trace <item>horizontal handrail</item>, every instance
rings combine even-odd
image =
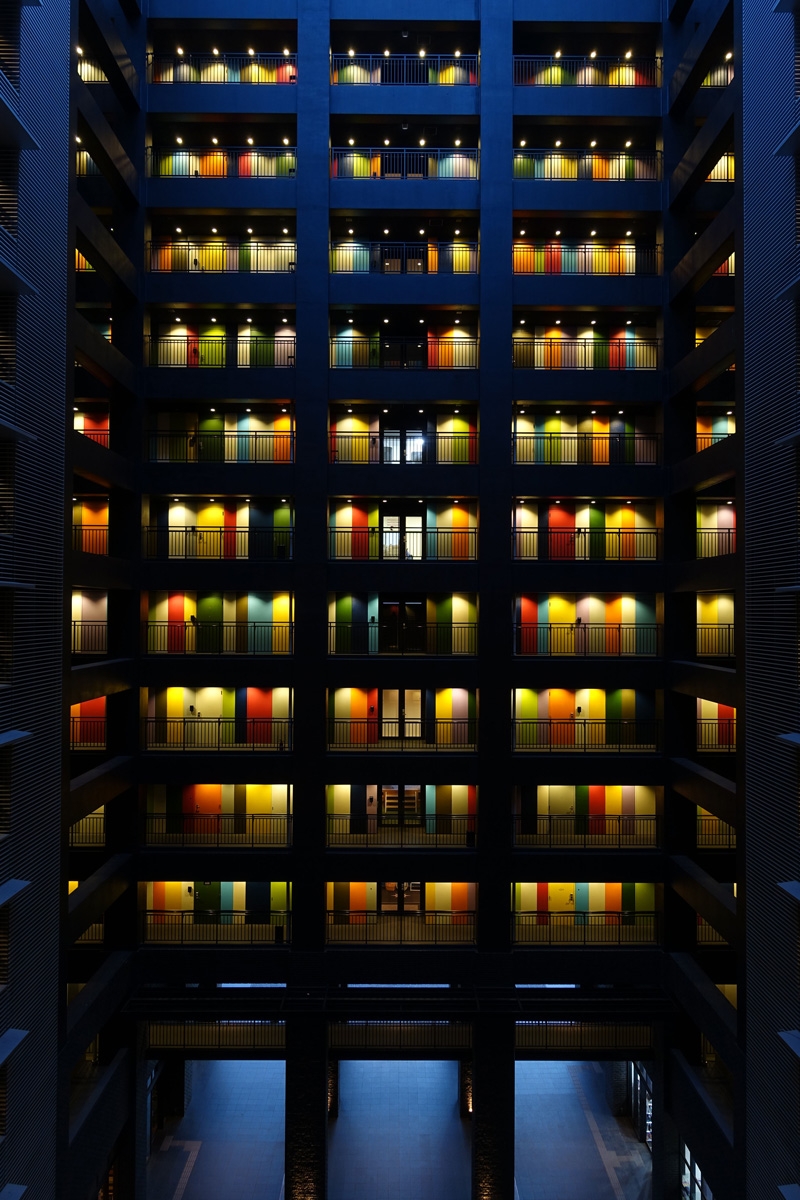
[[[734,826],[714,816],[701,816],[697,816],[697,848],[706,848],[736,849],[736,830]]]
[[[141,625],[141,649],[144,654],[284,655],[293,653],[294,624],[290,622],[146,622]]]
[[[70,748],[74,750],[91,750],[106,749],[106,717],[70,717]]]
[[[106,448],[109,448],[110,440],[110,431],[107,429],[103,430],[95,429],[87,429],[75,429],[74,432],[78,433],[82,436]]]
[[[468,54],[348,54],[333,53],[331,57],[331,85],[450,86],[476,86],[478,82],[478,55]]]
[[[297,55],[293,53],[214,53],[163,54],[150,52],[147,56],[147,82],[156,85],[177,83],[212,84],[295,84],[297,77]]]
[[[715,656],[732,657],[735,653],[735,624],[698,624],[696,631],[696,652],[698,656]]]
[[[435,751],[473,751],[477,749],[477,734],[478,724],[476,718],[451,719],[425,719],[417,718],[389,719],[376,717],[365,719],[328,718],[327,738],[329,750],[345,750],[395,752],[416,751],[428,752]]]
[[[401,530],[384,525],[382,529],[375,527],[361,529],[329,528],[329,557],[334,560],[370,560],[395,562],[473,560],[477,558],[477,529]]]
[[[145,263],[147,271],[154,273],[294,273],[297,260],[297,246],[294,242],[280,241],[269,242],[214,240],[193,241],[150,241],[146,242]]]
[[[734,79],[735,64],[731,61],[719,65],[711,69],[702,82],[700,86],[704,88],[709,87],[726,87]]]
[[[512,920],[512,938],[515,943],[532,943],[552,945],[613,945],[653,945],[659,941],[659,914],[655,912],[633,911],[579,911],[569,912],[521,911],[515,913]]]
[[[696,552],[697,558],[713,557],[734,554],[736,550],[736,529],[729,527],[720,529],[698,529],[696,535]]]
[[[662,179],[663,157],[661,151],[605,151],[557,149],[514,149],[513,154],[513,178],[518,180],[557,181],[657,182]]]
[[[224,1050],[243,1050],[280,1049],[285,1047],[285,1020],[235,1019],[206,1020],[150,1021],[145,1022],[148,1050],[153,1052],[152,1057],[161,1057],[161,1052],[170,1050],[195,1051],[201,1049]]]
[[[168,148],[148,146],[145,153],[146,175],[150,178],[231,178],[246,179],[295,178],[297,169],[297,153],[295,147],[188,147]]]
[[[69,831],[69,844],[71,848],[101,847],[105,845],[105,814],[89,814],[71,825]]]
[[[696,451],[699,452],[726,440],[729,437],[733,435],[730,431],[722,434],[696,434]]]
[[[658,818],[653,814],[538,814],[530,817],[520,816],[514,817],[514,842],[516,846],[585,848],[630,848],[655,847],[658,842]]]
[[[72,622],[71,653],[88,654],[105,654],[107,650],[107,621],[87,621],[79,620]]]
[[[696,934],[696,942],[699,944],[705,944],[728,945],[727,939],[720,933],[708,922],[703,918],[698,915],[697,919]]]
[[[383,847],[400,848],[474,848],[477,826],[477,815],[427,814],[423,813],[387,814],[351,814],[327,814],[327,845],[332,846],[343,846],[359,848]]]
[[[422,431],[361,433],[332,431],[329,436],[329,461],[333,463],[362,464],[473,464],[477,464],[478,435],[473,433],[427,433]]]
[[[198,716],[182,718],[143,718],[142,725],[144,749],[178,751],[215,750],[246,751],[267,750],[288,751],[292,750],[292,737],[293,723],[291,718],[262,718],[228,717],[206,718]]]
[[[79,552],[101,555],[108,555],[108,526],[72,525],[72,549]]]
[[[239,910],[149,910],[142,913],[142,939],[149,944],[179,945],[190,944],[266,944],[281,945],[291,940],[291,913],[286,910],[257,911],[249,909]]]
[[[706,718],[697,720],[697,750],[703,752],[709,751],[713,752],[736,753],[736,718]]]
[[[77,73],[84,83],[108,83],[108,79],[98,62],[88,59],[84,56],[78,58],[77,65]]]
[[[579,717],[567,719],[542,718],[513,720],[513,749],[525,751],[604,752],[658,752],[661,747],[661,722],[656,719],[624,718],[588,719]]]
[[[514,274],[607,275],[661,275],[663,250],[661,246],[639,246],[632,244],[614,244],[592,243],[565,244],[559,240],[542,243],[514,243],[512,247],[512,265]]]
[[[147,433],[147,457],[149,462],[194,463],[221,462],[229,463],[294,462],[295,434],[290,431],[243,430],[234,432],[197,430],[175,431],[156,431]]]
[[[598,433],[536,433],[518,432],[513,435],[514,462],[519,464],[600,466],[615,465],[631,465],[658,466],[661,460],[661,436],[656,434]]]
[[[477,369],[479,362],[479,338],[470,336],[457,338],[428,336],[406,337],[377,336],[371,337],[334,336],[330,338],[331,368],[409,370],[454,369]]]
[[[477,623],[428,624],[413,624],[373,621],[369,622],[330,622],[328,629],[328,653],[332,655],[477,655],[478,633]]]
[[[513,83],[519,86],[548,86],[657,87],[661,85],[663,59],[659,56],[651,58],[618,56],[599,56],[595,55],[584,56],[538,55],[514,55],[513,60]]]
[[[246,559],[266,561],[281,561],[291,559],[293,552],[293,527],[241,529],[226,529],[222,527],[198,526],[179,527],[143,527],[142,553],[145,558],[160,559],[174,558],[195,559]]]
[[[447,148],[395,149],[360,147],[337,147],[331,149],[330,174],[333,179],[412,180],[478,180],[480,153],[476,148]]]
[[[522,655],[557,656],[561,655],[580,656],[623,656],[658,657],[663,654],[663,626],[655,623],[612,623],[577,622],[567,623],[515,624],[515,654]]]
[[[330,274],[365,274],[478,274],[478,243],[436,241],[416,242],[366,242],[350,240],[330,243]]]
[[[661,529],[595,529],[581,527],[572,530],[560,529],[541,531],[537,529],[517,529],[512,532],[512,557],[516,559],[527,559],[619,561],[655,561],[661,557]]]
[[[735,158],[733,152],[726,152],[718,161],[707,177],[706,182],[727,182],[731,183],[735,181]]]
[[[238,368],[295,368],[296,340],[294,336],[202,337],[192,335],[185,337],[166,337],[147,335],[144,339],[144,365],[155,368],[223,368],[227,366]]]
[[[385,912],[357,910],[333,910],[326,913],[326,942],[352,944],[427,944],[431,945],[468,944],[475,941],[475,912],[470,910]]]
[[[219,847],[289,846],[292,840],[292,814],[217,813],[173,814],[149,813],[144,816],[144,841],[146,845]]]
[[[639,338],[635,339],[595,337],[565,338],[524,338],[512,336],[512,364],[516,369],[574,370],[655,370],[659,367],[661,340],[654,338]]]

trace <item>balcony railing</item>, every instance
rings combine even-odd
[[[600,561],[654,561],[660,558],[661,540],[661,529],[644,529],[638,530],[577,528],[573,530],[550,530],[546,532],[535,529],[518,529],[512,532],[512,556],[516,559],[534,559]]]
[[[294,336],[212,337],[170,337],[146,336],[144,340],[144,365],[153,368],[223,368],[227,366],[241,368],[295,368],[296,340]]]
[[[514,913],[512,925],[512,937],[515,944],[530,944],[596,946],[655,945],[659,938],[658,913],[637,911],[565,912],[532,911]]]
[[[294,623],[250,622],[195,622],[143,622],[141,648],[144,654],[282,655],[293,654]]]
[[[99,83],[108,84],[108,79],[99,64],[84,57],[79,57],[77,64],[77,73],[84,83]]]
[[[696,451],[699,452],[724,441],[733,434],[726,433],[722,434],[696,434]]]
[[[106,718],[94,717],[70,717],[70,750],[104,750],[106,746]]]
[[[713,68],[703,80],[700,87],[710,87],[714,88],[721,87],[725,87],[734,79],[734,63],[730,61]]]
[[[332,655],[417,655],[448,656],[477,654],[478,634],[478,623],[426,624],[401,624],[372,621],[373,622],[329,622],[328,653]]]
[[[247,718],[229,717],[207,718],[198,716],[186,718],[146,718],[142,721],[144,750],[203,751],[208,750],[242,752],[267,750],[288,751],[292,750],[292,718]]]
[[[446,337],[335,337],[330,338],[331,368],[352,369],[422,370],[451,369],[477,369],[479,356],[479,339],[475,337],[450,338]]]
[[[331,944],[345,944],[366,945],[377,944],[442,946],[472,944],[475,940],[475,912],[467,910],[445,911],[379,912],[375,911],[336,910],[326,913],[326,943]]]
[[[696,654],[700,657],[718,656],[723,657],[732,657],[735,653],[735,624],[698,624],[696,632]]]
[[[187,559],[246,559],[264,561],[284,561],[292,558],[293,544],[293,527],[243,529],[227,529],[220,527],[192,526],[167,528],[143,527],[143,557],[154,559],[182,558]]]
[[[594,242],[586,244],[566,245],[558,241],[543,243],[514,243],[512,250],[513,274],[582,275],[661,275],[662,246],[636,246],[632,244],[618,244],[606,245]]]
[[[295,147],[246,147],[168,149],[157,147],[146,147],[146,175],[151,178],[238,179],[294,179],[297,171],[297,156]]]
[[[479,176],[479,150],[474,148],[446,148],[402,149],[338,147],[331,149],[331,178],[346,180],[358,179],[389,180],[477,180]]]
[[[538,814],[530,818],[517,816],[514,820],[514,845],[521,847],[544,848],[631,848],[654,847],[658,844],[658,823],[656,815],[632,815],[610,814],[587,815],[569,814]]]
[[[515,624],[515,654],[521,655],[593,657],[604,656],[660,657],[663,653],[663,626],[658,624],[632,623],[616,624],[575,622],[571,623]]]
[[[356,433],[335,431],[330,433],[329,450],[329,461],[333,463],[360,464],[407,464],[428,465],[477,464],[478,435],[473,433],[441,433],[431,434],[415,431],[404,434],[398,432]]]
[[[296,244],[284,241],[266,242],[247,241],[243,242],[214,240],[200,241],[171,241],[165,242],[147,241],[145,259],[147,270],[154,273],[206,273],[211,274],[234,273],[292,273],[295,269],[298,254]]]
[[[147,82],[153,84],[191,83],[210,84],[295,84],[297,76],[297,58],[296,54],[238,53],[203,54],[193,53],[180,55],[150,53],[147,57]]]
[[[658,752],[661,747],[661,721],[654,719],[621,718],[593,719],[578,718],[570,719],[518,719],[513,720],[513,748],[518,751],[549,752],[582,752],[593,753],[616,752]]]
[[[107,654],[107,622],[79,621],[72,621],[71,653],[76,654]]]
[[[149,462],[194,463],[224,462],[229,463],[257,463],[294,462],[294,432],[276,432],[256,430],[230,432],[196,431],[152,431],[147,434],[147,457]]]
[[[736,848],[736,829],[728,823],[714,816],[697,816],[697,848],[703,848],[724,849],[728,850]]]
[[[395,753],[411,751],[430,752],[454,752],[475,751],[477,747],[477,718],[447,719],[350,719],[328,718],[327,738],[329,750],[352,750],[362,752],[384,752]]]
[[[218,848],[267,846],[278,847],[292,845],[292,816],[287,814],[147,814],[144,818],[144,839],[145,845]]]
[[[90,924],[76,940],[76,944],[82,944],[101,945],[104,941],[104,917],[99,920]]]
[[[110,431],[107,429],[103,430],[93,429],[76,429],[75,432],[105,448],[109,448],[110,440]]]
[[[330,243],[330,273],[335,274],[433,275],[478,274],[478,244],[463,242],[452,243],[446,242],[347,242]]]
[[[697,751],[702,752],[713,752],[736,753],[736,718],[715,719],[697,719]]]
[[[640,87],[660,87],[662,78],[662,61],[661,57],[649,58],[637,58],[621,56],[593,56],[515,55],[513,61],[513,80],[515,85],[529,86]]]
[[[518,369],[567,370],[658,370],[660,356],[660,340],[648,338],[630,339],[612,338],[528,338],[512,337],[512,365]]]
[[[733,152],[728,152],[721,157],[708,176],[705,182],[727,182],[732,183],[735,179],[735,158]]]
[[[730,943],[709,923],[703,918],[698,915],[697,919],[696,936],[696,941],[698,945],[709,945],[726,946]]]
[[[101,555],[108,555],[108,526],[72,525],[72,550],[80,552]]]
[[[478,55],[402,54],[337,54],[331,54],[331,85],[445,86],[476,86],[478,82]]]
[[[327,844],[332,847],[367,848],[379,847],[424,849],[461,848],[474,848],[478,818],[474,815],[436,814],[432,815],[410,814],[400,817],[396,815],[327,815]]]
[[[715,557],[736,553],[736,528],[723,528],[721,529],[697,530],[696,541],[696,552],[697,558]]]
[[[174,945],[237,945],[270,944],[278,946],[291,941],[291,913],[283,910],[264,911],[246,910],[207,910],[203,911],[159,910],[142,912],[142,939],[149,944]]]
[[[105,843],[105,814],[89,814],[70,826],[69,833],[69,848],[90,848],[103,847]]]
[[[661,437],[655,434],[547,433],[518,433],[513,434],[513,461],[518,464],[602,466],[632,465],[657,466],[661,460]]]
[[[334,560],[409,562],[475,560],[477,556],[477,529],[407,530],[403,533],[396,528],[382,528],[373,527],[364,529],[329,528],[329,558]]]
[[[640,182],[656,182],[662,179],[662,155],[660,151],[642,152],[600,152],[588,150],[516,149],[513,152],[513,176],[514,180]]]

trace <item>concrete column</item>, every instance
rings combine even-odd
[[[681,1174],[682,1160],[680,1135],[666,1108],[665,1087],[665,1071],[664,1060],[669,1048],[664,1043],[663,1029],[657,1025],[655,1035],[657,1055],[647,1064],[653,1086],[652,1183],[652,1200],[681,1200]]]
[[[328,1110],[327,1027],[324,1017],[288,1018],[286,1026],[285,1160],[285,1200],[325,1200],[327,1184],[327,1128]]]
[[[335,1059],[329,1059],[327,1066],[328,1092],[327,1091],[328,1114],[329,1119],[338,1117],[339,1111],[339,1061]]]
[[[477,1017],[474,1026],[472,1164],[472,1200],[514,1200],[515,1074],[515,1021],[507,1017]]]
[[[459,1060],[458,1067],[458,1092],[459,1114],[462,1118],[471,1117],[473,1108],[473,1061],[470,1057]]]

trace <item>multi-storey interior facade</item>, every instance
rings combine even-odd
[[[738,6],[725,0],[507,1],[365,7],[359,0],[224,5],[194,0],[85,0],[73,13],[74,384],[67,414],[68,767],[60,1114],[65,1198],[144,1196],[152,1114],[180,1111],[187,1059],[242,1054],[286,1059],[286,1200],[325,1197],[326,1122],[334,1117],[338,1058],[367,1051],[341,1032],[356,1010],[386,1055],[407,1053],[413,1030],[449,1020],[451,1040],[434,1051],[461,1061],[462,1108],[472,1115],[473,1197],[514,1197],[514,1059],[575,1056],[566,1021],[589,1059],[637,1062],[648,1092],[654,1197],[709,1196],[744,1196],[743,939],[743,608],[740,270],[741,53]],[[242,983],[286,984],[254,996]]]

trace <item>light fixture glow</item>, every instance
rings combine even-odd
[[[81,137],[76,135],[75,140],[77,144],[81,144]]]
[[[456,147],[460,147],[461,143],[461,139],[457,138],[456,140],[455,138],[454,144]]]
[[[460,58],[461,54],[461,50],[457,50],[453,53],[455,58]]]
[[[555,59],[560,59],[561,57],[562,52],[559,50],[557,50],[554,55]]]
[[[246,320],[247,323],[250,324],[252,323],[252,318],[248,317]]]
[[[632,146],[632,142],[629,138],[627,141],[626,139],[625,146],[626,148],[630,148]]]
[[[390,56],[390,52],[387,48],[384,52],[384,57],[388,57],[387,58]]]
[[[561,234],[561,230],[559,229],[558,228],[555,232],[555,236],[560,236]]]
[[[630,60],[632,56],[632,51],[628,50],[625,55],[625,60]]]
[[[385,227],[383,231],[384,235],[388,235],[389,233],[389,229]]]
[[[633,323],[632,322],[631,320],[627,320],[626,323],[627,326],[629,326]]]
[[[254,230],[250,227],[248,227],[246,231],[249,235],[252,235],[253,231]]]
[[[460,324],[460,321],[457,317],[454,321],[455,326]]]
[[[215,317],[211,317],[211,323],[215,323],[217,322],[217,318]]]
[[[456,236],[460,235],[460,229],[455,229],[454,233],[455,233]]]
[[[555,147],[557,148],[561,147],[562,143],[560,138],[555,141]]]
[[[183,140],[180,136],[176,137],[176,142],[179,146],[183,144]]]
[[[349,49],[348,52],[348,56],[352,58],[355,54],[355,52],[353,49]]]
[[[525,139],[522,139],[520,142],[520,147],[524,148],[526,145],[527,144]]]
[[[212,53],[214,56],[218,56],[219,52],[218,48],[214,47],[213,49],[212,47]]]
[[[352,228],[348,228],[348,234],[351,235],[355,232],[354,231]]]
[[[354,144],[354,140],[355,139],[352,138],[348,139],[348,144],[351,146],[355,145]]]
[[[555,321],[555,325],[558,326],[560,326],[561,322],[560,318]]]
[[[289,139],[286,137],[284,137],[283,140],[283,144],[286,146],[290,145],[289,144]]]
[[[389,323],[389,319],[388,318],[384,318],[383,321],[384,324],[388,324]]]
[[[590,146],[591,148],[595,148],[597,144],[597,142],[594,138],[592,141],[591,139]]]
[[[726,62],[731,60],[733,56],[733,52],[728,51],[725,56],[725,60]]]
[[[592,229],[590,232],[590,236],[592,237],[596,236],[596,230]]]
[[[212,144],[216,145],[218,144],[218,140],[216,137],[212,137]]]
[[[384,139],[384,145],[387,146],[390,144],[390,140],[387,138],[388,139]]]
[[[420,138],[422,139],[419,139],[419,144],[420,146],[424,146],[426,144],[426,140],[424,138]]]
[[[591,324],[592,326],[596,325],[596,320],[592,319],[594,320],[591,320]]]
[[[629,237],[630,236],[632,235],[632,231],[630,230],[626,230],[625,236]]]
[[[425,231],[424,229],[420,229],[419,231],[420,235],[424,235]]]
[[[425,58],[426,52],[424,49],[420,49],[419,54],[420,59],[421,58]]]
[[[597,54],[596,50],[594,50],[589,54],[590,59],[595,59],[597,55]]]
[[[248,48],[248,55],[250,56],[254,56],[255,52],[253,48]]]
[[[217,227],[212,227],[211,231],[213,234],[217,234],[218,230]]]
[[[79,56],[83,56],[83,51],[82,47],[79,45],[77,46],[76,47],[76,52]]]
[[[184,53],[183,48],[179,46],[178,48],[177,46],[177,54],[181,57]]]
[[[282,232],[284,235],[288,235],[288,228],[283,227]]]
[[[253,137],[249,137],[245,140],[247,140],[247,144],[252,146],[254,143]]]

